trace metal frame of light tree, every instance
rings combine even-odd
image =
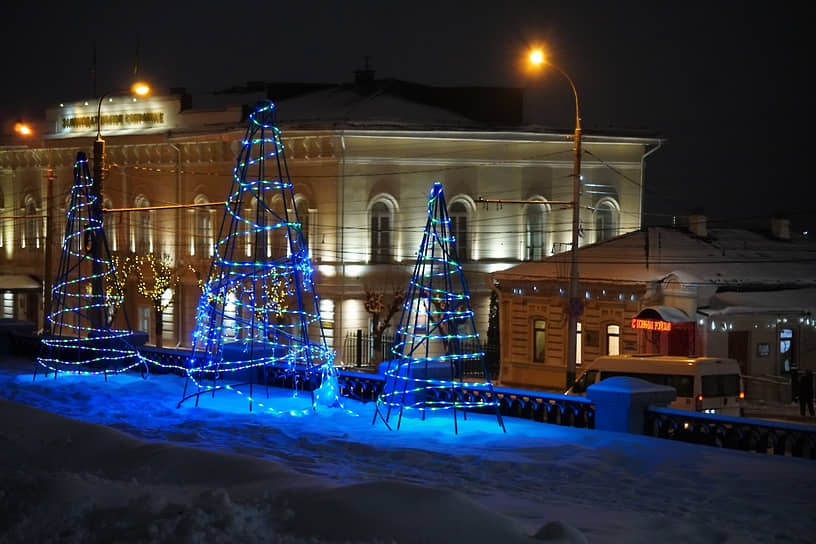
[[[250,411],[254,402],[266,410],[276,411],[253,398],[253,387],[258,383],[265,385],[268,398],[269,369],[285,375],[295,389],[310,386],[313,410],[319,403],[336,404],[338,396],[336,371],[333,364],[334,354],[326,345],[308,250],[297,213],[280,131],[275,123],[275,104],[262,101],[249,117],[248,126],[238,158],[209,274],[203,285],[184,390],[179,406],[192,397],[198,406],[200,395],[226,389],[248,396]],[[269,204],[280,195],[280,207],[276,210]],[[191,381],[194,385],[193,393],[187,393]]]
[[[399,429],[405,409],[419,409],[424,420],[426,413],[439,410],[453,410],[454,430],[458,433],[458,410],[466,420],[468,410],[494,409],[500,427],[505,430],[497,399],[493,393],[470,304],[470,296],[462,268],[457,257],[455,239],[452,233],[442,185],[437,182],[432,187],[428,204],[428,217],[414,270],[405,299],[392,350],[393,359],[389,361],[385,374],[384,387],[377,400],[373,423],[380,417],[387,427],[391,429],[390,420],[394,409],[398,410],[397,429]],[[464,364],[479,360],[484,380],[480,383],[464,382]],[[470,398],[464,394],[463,387],[488,388],[486,398]]]
[[[101,203],[93,190],[87,159],[84,152],[78,152],[74,168],[74,179],[58,271],[52,289],[51,308],[47,316],[39,355],[35,361],[34,376],[36,380],[38,366],[44,366],[47,375],[52,370],[56,379],[58,372],[83,375],[104,374],[127,371],[143,363],[143,373],[149,370],[146,362],[127,339],[132,333],[125,313],[126,329],[114,329],[108,321],[110,303],[122,300],[121,286],[116,280],[116,272],[104,232]],[[105,288],[94,289],[94,284]]]

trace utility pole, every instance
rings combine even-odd
[[[50,336],[51,332],[50,321],[52,281],[51,281],[53,270],[53,227],[52,208],[54,207],[53,196],[53,185],[56,178],[55,173],[53,168],[48,168],[46,174],[46,200],[45,248],[43,279],[43,336]]]

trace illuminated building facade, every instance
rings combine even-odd
[[[324,328],[340,363],[356,364],[343,339],[371,330],[371,316],[365,311],[365,290],[390,293],[407,285],[425,224],[428,191],[437,180],[444,186],[453,231],[470,288],[477,327],[482,335],[486,332],[490,295],[487,274],[524,262],[541,260],[570,248],[571,210],[566,206],[547,202],[571,200],[573,158],[571,130],[549,130],[521,125],[522,95],[519,89],[446,89],[361,77],[353,84],[337,86],[266,85],[253,99],[253,90],[218,98],[227,105],[193,110],[185,93],[143,98],[115,97],[102,102],[101,130],[108,145],[103,190],[106,231],[112,253],[168,255],[184,272],[181,285],[164,317],[163,346],[190,347],[200,289],[194,271],[206,276],[245,126],[247,108],[259,97],[276,99],[295,202],[314,266]],[[48,124],[38,141],[0,147],[0,297],[4,297],[2,317],[25,319],[42,325],[43,283],[47,284],[60,250],[73,165],[77,150],[91,150],[96,131],[96,100],[62,105],[47,110]],[[640,229],[645,157],[661,144],[654,135],[594,132],[587,128],[583,140],[581,215],[582,243],[590,243]],[[131,285],[126,292],[126,307],[132,327],[154,336],[150,306]],[[486,207],[479,198],[524,201]],[[45,255],[46,240],[50,240],[52,257]]]

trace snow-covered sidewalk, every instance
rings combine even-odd
[[[307,398],[277,389],[249,414],[246,399],[228,391],[203,398],[198,409],[188,402],[178,409],[184,379],[172,375],[92,377],[31,378],[31,367],[0,364],[0,406],[0,541],[21,542],[505,542],[811,542],[816,532],[815,502],[816,462],[697,446],[646,437],[562,427],[506,418],[507,434],[500,432],[495,417],[471,415],[454,436],[450,413],[436,414],[424,422],[409,417],[400,431],[389,431],[380,423],[372,425],[373,405],[345,400],[345,410],[325,409],[311,414]]]

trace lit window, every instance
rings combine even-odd
[[[134,223],[133,226],[133,251],[139,255],[146,255],[152,252],[152,216],[150,211],[139,211],[132,214]],[[140,195],[135,200],[135,207],[140,208],[149,207],[150,203],[144,196]]]
[[[606,329],[606,340],[607,338],[606,346],[607,348],[606,353],[609,355],[620,355],[620,325],[608,325]]]
[[[596,241],[598,242],[610,239],[618,235],[618,219],[619,211],[612,201],[606,200],[597,205],[594,215],[594,219],[596,235]]]
[[[576,365],[580,365],[582,360],[582,324],[579,320],[576,324],[577,325],[576,336]]]
[[[534,361],[539,362],[544,362],[546,359],[546,320],[534,320]]]
[[[393,260],[392,234],[393,222],[392,213],[390,209],[384,202],[381,201],[374,204],[371,209],[371,229],[370,233],[371,239],[371,261],[374,263],[387,263]]]
[[[545,257],[546,237],[545,229],[546,225],[546,209],[544,204],[534,204],[527,207],[526,216],[526,256],[527,260],[540,260]]]
[[[449,209],[450,229],[450,234],[454,237],[456,252],[459,260],[463,262],[470,260],[470,242],[468,234],[469,218],[468,210],[465,204],[461,201],[457,201],[452,204]]]
[[[213,255],[212,224],[212,210],[208,207],[195,207],[194,216],[194,222],[193,235],[194,239],[193,254],[199,257],[209,257]],[[193,202],[196,204],[205,204],[209,202],[207,198],[202,195],[198,195]]]
[[[40,226],[42,219],[38,216],[37,206],[34,200],[30,197],[26,200],[25,209],[25,226],[23,246],[32,252],[40,247]]]

